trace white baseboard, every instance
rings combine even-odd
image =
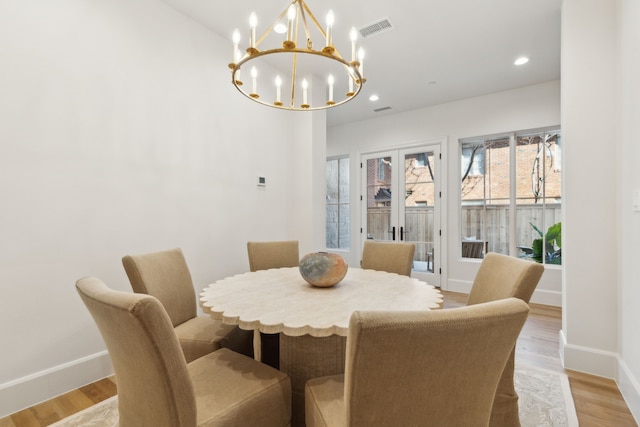
[[[107,350],[35,373],[0,385],[0,418],[34,405],[113,374],[113,370]]]
[[[530,300],[531,303],[560,307],[562,306],[562,296],[561,292],[538,289],[536,289],[533,294]]]
[[[601,351],[573,345],[567,344],[564,332],[561,330],[559,334],[560,354],[563,366],[568,369],[584,372],[589,374],[601,376],[615,380],[620,391],[636,422],[640,424],[640,383],[630,370],[624,361],[615,353]]]
[[[472,282],[459,280],[449,279],[446,284],[446,289],[444,286],[443,290],[460,293],[469,294],[472,286]]]
[[[618,354],[611,352],[566,343],[566,337],[562,329],[559,334],[560,357],[564,368],[612,379],[617,379],[618,365]]]
[[[562,305],[562,297],[561,292],[536,289],[533,294],[530,301],[532,303],[561,307]],[[452,280],[450,279],[447,284],[446,290],[448,291],[469,294],[472,287],[472,282],[457,280]]]
[[[624,361],[620,360],[618,370],[618,377],[617,384],[636,422],[640,425],[640,382],[633,375]]]

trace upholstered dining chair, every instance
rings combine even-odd
[[[295,267],[299,266],[299,245],[297,240],[289,241],[275,241],[257,242],[253,241],[247,242],[247,248],[250,271],[254,271],[265,270],[274,268]]]
[[[251,331],[244,331],[233,325],[227,325],[206,315],[198,315],[195,291],[189,269],[181,249],[174,249],[135,255],[123,256],[122,263],[134,292],[152,295],[160,301],[168,314],[184,353],[187,363],[222,347],[225,347],[249,356],[253,356],[253,335]]]
[[[387,311],[356,312],[351,316],[347,338],[345,374],[314,378],[305,384],[305,409],[306,427],[432,426],[470,426],[479,427],[488,425],[495,391],[505,364],[527,317],[528,307],[523,301],[513,298],[488,303],[443,310],[413,312]]]
[[[124,427],[249,426],[284,427],[291,422],[291,392],[290,381],[287,375],[248,357],[224,348],[210,353],[187,364],[167,313],[162,304],[154,296],[112,290],[97,278],[87,277],[76,281],[77,291],[93,317],[105,341],[116,376],[118,392],[119,426]]]
[[[528,303],[544,271],[543,265],[538,263],[501,254],[491,252],[486,254],[477,273],[467,300],[467,306],[506,298],[514,297]],[[495,427],[520,427],[518,403],[518,398],[514,382],[515,347],[510,355],[499,383],[494,402],[490,426]]]
[[[411,243],[389,242],[381,242],[365,240],[362,252],[361,268],[366,269],[371,269],[396,273],[400,275],[410,276],[413,265],[413,259],[415,251],[415,245]]]
[[[252,272],[276,268],[293,267],[299,266],[299,244],[297,240],[291,240],[289,241],[262,241],[264,242],[251,241],[247,242],[247,248],[250,271]],[[279,334],[272,334],[260,333],[261,353],[260,361],[276,368],[279,368]]]

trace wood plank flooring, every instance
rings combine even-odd
[[[563,369],[559,356],[559,331],[561,327],[561,308],[531,304],[531,312],[518,340],[516,354],[517,362],[560,372],[566,372],[569,379],[579,421],[581,427],[633,427],[638,425],[633,418],[614,381],[600,377]],[[0,427],[40,427],[47,426],[63,418],[88,407],[116,394],[116,386],[114,378],[106,378],[34,406],[0,419]],[[444,292],[444,309],[465,305],[467,295],[463,294]]]

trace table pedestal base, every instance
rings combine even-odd
[[[309,335],[297,336],[288,336],[280,333],[280,370],[288,374],[291,380],[292,388],[292,427],[305,427],[304,404],[304,389],[306,381],[312,378],[343,373],[345,368],[346,337],[335,335],[327,337],[314,337]]]

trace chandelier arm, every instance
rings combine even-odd
[[[306,48],[308,49],[312,49],[311,41],[311,37],[306,18],[305,11],[305,10],[309,11],[304,1],[300,1],[301,6],[300,10],[300,14],[302,19],[303,25],[305,31],[306,39]]]
[[[286,14],[288,10],[288,8],[287,7],[276,19],[261,35],[255,43],[255,47],[257,48],[260,44],[270,33],[274,27],[276,23],[280,21]]]
[[[317,28],[320,32],[323,38],[326,38],[326,34],[322,26],[316,18],[308,6],[302,0],[301,4],[306,11],[313,22]],[[306,21],[305,23],[305,28],[306,26]]]
[[[300,1],[301,4],[308,14],[310,18],[322,36],[323,39],[326,39],[326,33],[323,28],[323,27],[316,18],[313,13],[304,1]],[[333,48],[332,52],[336,57],[342,58],[339,52],[334,46],[330,46]],[[309,33],[307,30],[307,36],[309,39]],[[306,28],[306,20],[305,22],[305,30]]]
[[[297,64],[297,52],[293,52],[292,69],[291,89],[291,93],[290,106],[293,108],[295,105],[295,84],[296,80]]]

